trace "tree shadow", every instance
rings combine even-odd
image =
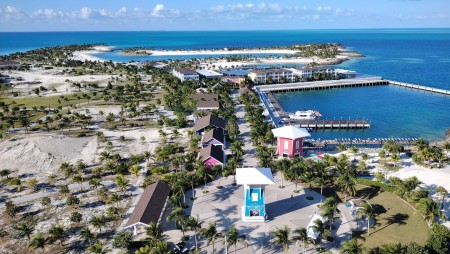
[[[93,201],[95,202],[90,202],[85,204],[79,207],[84,208],[94,208],[99,207],[104,205],[106,204],[102,201]]]
[[[380,188],[378,187],[365,187],[365,188],[357,190],[356,193],[356,197],[369,200],[377,196],[379,193]]]
[[[330,186],[328,187],[323,188],[322,193],[322,194],[325,198],[334,197],[337,202],[340,203],[344,201],[339,197],[339,196],[336,191],[333,187]],[[311,190],[316,192],[320,194],[320,188],[316,187],[311,187],[313,188],[308,188]],[[307,187],[309,187],[308,185]]]
[[[236,185],[237,186],[229,185],[226,186],[224,186],[213,193],[212,201],[223,201],[227,200],[230,196],[232,196],[237,189],[239,189],[240,186]]]
[[[374,207],[375,214],[379,215],[382,214],[386,213],[387,211],[384,206],[383,206],[379,204],[372,204],[373,209]]]
[[[366,241],[366,237],[364,235],[368,232],[365,230],[361,231],[352,231],[352,239],[354,239],[361,240],[365,242]]]
[[[408,220],[409,216],[408,214],[397,213],[389,217],[384,219],[385,220],[387,221],[387,226],[395,224],[396,224],[399,226],[408,224],[405,222]]]
[[[239,218],[230,218],[229,214],[236,214],[240,211],[238,211],[238,206],[236,205],[232,205],[224,209],[214,208],[213,210],[215,213],[215,217],[214,217],[218,227],[227,228],[231,226],[229,225],[235,225],[236,222],[239,221]]]

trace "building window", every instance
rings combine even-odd
[[[258,193],[252,193],[252,201],[258,201],[258,195],[259,197]]]
[[[300,143],[299,140],[296,140],[296,149],[300,149],[299,148]]]
[[[289,141],[285,140],[284,143],[284,149],[288,149],[289,145]]]

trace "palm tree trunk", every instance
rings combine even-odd
[[[369,228],[370,224],[370,217],[368,217],[367,222],[368,220],[367,227],[368,236],[370,236],[370,226]]]
[[[197,251],[198,248],[197,233],[197,232],[196,230],[194,233],[195,243],[195,247]]]

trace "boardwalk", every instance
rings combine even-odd
[[[321,90],[326,89],[355,87],[372,86],[391,85],[423,91],[446,95],[450,95],[450,90],[441,89],[430,87],[400,82],[389,80],[385,80],[380,77],[371,77],[367,78],[363,78],[345,79],[340,80],[318,81],[307,82],[287,83],[283,84],[263,85],[254,87],[259,91],[268,93],[273,92],[281,92],[300,91]]]

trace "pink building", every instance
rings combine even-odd
[[[223,149],[222,151],[222,146],[218,146],[210,144],[208,146],[200,150],[198,157],[198,159],[202,160],[202,161],[206,168],[208,168],[212,169],[215,165],[219,165],[223,167],[224,159],[225,161],[225,155]]]
[[[277,150],[280,157],[290,157],[288,158],[297,157],[301,157],[303,152],[302,150],[303,144],[303,138],[311,136],[306,129],[293,126],[285,126],[271,130],[276,138],[277,136]]]

